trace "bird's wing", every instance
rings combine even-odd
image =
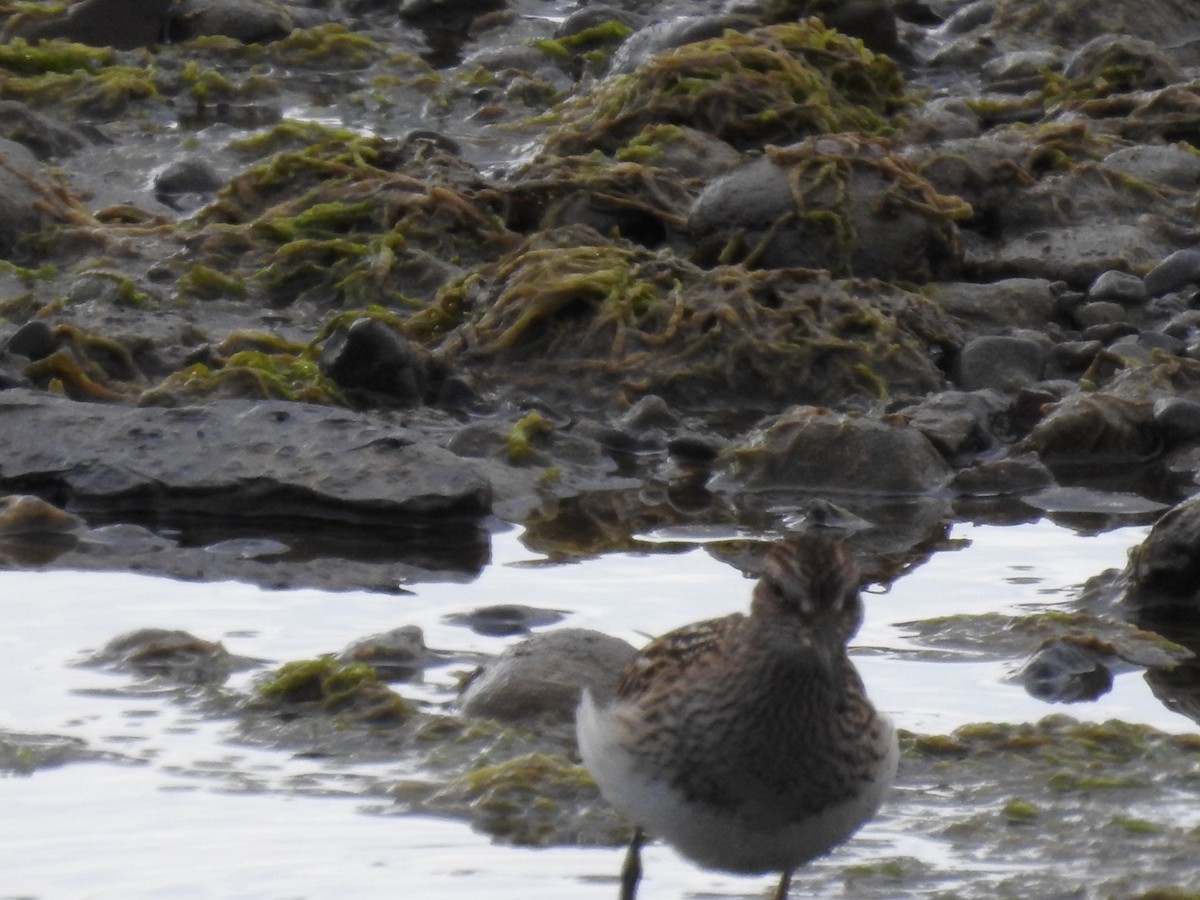
[[[652,690],[663,679],[677,679],[684,670],[704,666],[707,661],[719,657],[724,646],[728,644],[729,635],[744,618],[740,613],[727,617],[690,624],[659,637],[643,648],[625,669],[618,684],[616,696],[622,700],[636,700]]]

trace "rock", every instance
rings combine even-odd
[[[1124,574],[1128,581],[1122,604],[1141,619],[1200,621],[1200,494],[1175,506],[1158,520],[1143,543],[1132,550]]]
[[[75,535],[86,527],[83,520],[35,496],[25,495],[0,496],[0,538],[25,537],[36,535]]]
[[[1011,455],[1001,459],[983,460],[973,466],[957,471],[950,482],[950,489],[960,495],[976,497],[989,497],[1025,494],[1045,488],[1054,483],[1053,474],[1033,453]]]
[[[4,350],[36,361],[49,356],[59,348],[60,342],[49,325],[42,319],[34,319],[27,322],[15,331],[4,345]]]
[[[23,240],[52,225],[89,219],[85,209],[67,192],[44,175],[40,165],[29,150],[22,144],[0,139],[0,257],[11,261],[20,259],[30,251],[22,246]]]
[[[1099,302],[1114,302],[1126,305],[1142,303],[1148,298],[1148,292],[1145,282],[1137,276],[1117,270],[1108,270],[1097,276],[1088,289],[1087,296],[1090,301]]]
[[[1154,297],[1159,297],[1187,286],[1200,283],[1200,250],[1188,248],[1176,251],[1167,256],[1146,274],[1144,282],[1148,295]]]
[[[1063,341],[1055,345],[1052,351],[1052,357],[1054,362],[1063,369],[1069,372],[1076,372],[1084,370],[1090,365],[1103,348],[1103,343],[1098,340]]]
[[[930,286],[931,297],[943,311],[965,322],[968,328],[974,333],[995,333],[1014,327],[1032,327],[1041,328],[1054,317],[1056,309],[1056,289],[1053,283],[1045,279],[1029,278],[1009,278],[986,284],[959,282],[942,282]]]
[[[400,627],[384,633],[370,636],[356,641],[343,650],[337,658],[340,663],[366,663],[374,668],[382,680],[388,681],[409,679],[417,675],[430,660],[430,654],[425,645],[423,632],[419,627],[410,625]]]
[[[109,46],[121,50],[149,47],[163,42],[172,0],[80,0],[66,7],[65,13],[51,18],[24,20],[11,30],[10,37],[21,37],[31,42],[58,38],[98,47]]]
[[[0,486],[36,480],[70,498],[77,508],[190,512],[241,518],[303,518],[362,523],[446,516],[478,516],[490,509],[490,486],[471,464],[397,426],[349,411],[296,402],[224,400],[203,407],[133,408],[81,403],[25,390],[0,391],[0,414],[7,425],[0,433]]]
[[[1152,42],[1125,34],[1116,33],[1097,36],[1080,47],[1067,63],[1063,73],[1067,80],[1105,84],[1107,90],[1115,93],[1159,88],[1184,80],[1183,71]]]
[[[1045,363],[1045,352],[1039,343],[1028,339],[995,335],[986,335],[972,340],[963,347],[958,362],[958,384],[964,391],[991,389],[1012,392],[1042,379]]]
[[[530,637],[508,649],[479,672],[466,686],[460,697],[461,710],[467,715],[494,719],[515,724],[528,724],[535,721],[572,722],[582,688],[587,688],[598,702],[604,703],[613,695],[620,673],[637,652],[628,642],[586,629],[559,629]]]
[[[1106,326],[1125,323],[1127,314],[1125,307],[1119,303],[1108,301],[1087,302],[1074,311],[1074,318],[1078,326],[1084,330],[1097,326]]]
[[[1045,71],[1060,71],[1063,65],[1061,54],[1048,50],[1033,50],[1013,51],[989,61],[980,69],[983,82],[990,90],[1015,93],[1024,93],[1030,90],[1040,90],[1045,84]]]
[[[1156,400],[1153,406],[1153,419],[1163,435],[1173,442],[1194,440],[1200,437],[1200,402],[1182,397],[1164,397]]]
[[[1112,656],[1098,652],[1091,643],[1063,638],[1049,640],[1039,648],[1022,668],[1017,676],[1031,696],[1046,702],[1068,703],[1094,700],[1112,689],[1113,676],[1109,666]]]
[[[214,166],[205,159],[185,158],[166,165],[155,174],[153,181],[156,199],[173,209],[179,210],[197,207],[214,195],[224,182]],[[190,195],[192,202],[187,202]]]
[[[185,631],[148,628],[125,634],[113,639],[89,659],[90,664],[131,672],[146,678],[155,677],[182,684],[216,686],[225,682],[233,667],[233,658],[221,643],[202,640]]]
[[[1127,146],[1114,151],[1101,160],[1106,168],[1141,180],[1182,190],[1190,190],[1200,179],[1200,157],[1179,143],[1165,145],[1156,144]],[[1157,295],[1151,290],[1151,296]]]
[[[359,318],[347,328],[336,330],[327,340],[321,352],[320,363],[322,372],[350,395],[366,400],[398,406],[415,406],[423,402],[429,389],[428,361],[425,356],[393,329],[373,318]]]
[[[944,391],[926,398],[918,404],[902,411],[911,426],[924,434],[943,455],[949,458],[984,450],[993,443],[989,420],[1002,413],[1007,405],[1005,398],[998,392],[986,391],[971,393],[960,391]]]
[[[859,137],[823,136],[785,148],[771,147],[760,157],[710,182],[693,204],[688,224],[704,256],[729,260],[731,249],[736,260],[757,268],[816,268],[859,277],[923,282],[955,273],[961,253],[954,218],[969,210],[959,200],[940,195],[907,162],[889,151],[884,143]]]
[[[446,621],[452,624],[464,626],[479,634],[491,636],[510,636],[529,633],[533,628],[556,624],[564,618],[568,611],[535,607],[518,604],[497,604],[476,609],[469,612],[450,614],[444,617]]]
[[[172,6],[169,26],[171,38],[177,41],[203,36],[218,35],[233,38],[244,43],[265,43],[286,37],[296,25],[287,7],[270,0],[256,0],[249,2],[242,0],[180,0]]]
[[[83,149],[89,142],[80,129],[68,125],[51,116],[41,114],[20,101],[0,101],[0,133],[5,138],[25,146],[40,160],[56,159],[68,156]]]
[[[1162,447],[1161,438],[1152,427],[1151,405],[1112,394],[1096,392],[1075,394],[1059,402],[1033,429],[1029,436],[1018,445],[1019,449],[1034,450],[1051,469],[1078,467],[1111,467],[1147,461],[1159,453]]]
[[[717,474],[709,486],[715,488],[734,487],[745,490],[815,489],[891,495],[923,493],[944,485],[950,477],[949,466],[921,431],[894,421],[883,421],[862,416],[841,414],[814,407],[797,407],[769,420],[734,444],[719,457]]]
[[[386,727],[400,724],[413,717],[416,712],[414,705],[383,683],[373,667],[362,663],[342,664],[328,656],[286,663],[257,682],[255,695],[244,703],[240,712],[247,719],[253,719],[254,713],[271,712],[289,721],[298,717],[336,716],[342,722]]]

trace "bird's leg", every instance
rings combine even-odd
[[[644,833],[640,827],[636,827],[626,854],[621,873],[621,883],[620,900],[635,900],[637,888],[641,875],[640,849],[644,840]]]
[[[780,880],[775,896],[775,900],[787,900],[791,882],[792,871],[786,869],[782,874]]]

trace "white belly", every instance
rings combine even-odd
[[[827,852],[850,837],[875,812],[894,777],[899,752],[891,723],[885,720],[890,749],[874,780],[849,800],[781,826],[758,821],[753,809],[719,814],[702,805],[690,801],[665,781],[652,777],[620,743],[619,705],[598,710],[585,690],[577,715],[577,734],[581,756],[607,801],[652,835],[668,842],[684,855],[707,867],[742,873],[787,871]],[[764,818],[779,819],[778,813]]]

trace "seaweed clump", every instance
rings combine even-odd
[[[621,402],[651,391],[686,409],[772,411],[790,403],[834,404],[856,396],[875,398],[897,390],[927,391],[944,382],[928,353],[928,346],[954,343],[956,328],[928,299],[876,283],[835,284],[826,274],[793,270],[750,272],[741,267],[720,267],[708,272],[668,254],[655,254],[605,239],[579,227],[539,233],[510,254],[441,292],[434,306],[409,318],[407,333],[441,342],[437,353],[453,366],[502,369],[505,381],[517,389],[563,384],[569,404]]]
[[[381,682],[375,669],[364,663],[341,664],[331,657],[322,657],[285,663],[260,685],[252,704],[258,707],[277,707],[283,712],[294,715],[335,714],[351,721],[374,723],[404,722],[415,713],[413,705]]]
[[[548,152],[561,154],[584,153],[596,148],[611,154],[650,124],[686,125],[721,138],[741,150],[769,143],[790,143],[814,134],[845,131],[889,132],[895,115],[907,104],[902,76],[892,59],[868,51],[861,42],[824,27],[816,18],[801,22],[763,27],[744,34],[730,31],[719,38],[697,42],[653,58],[632,73],[609,77],[587,92],[560,105],[550,115],[558,118],[545,144]]]
[[[248,286],[263,290],[270,305],[282,307],[305,299],[326,308],[378,304],[399,308],[416,306],[462,267],[491,256],[513,240],[494,207],[498,200],[469,166],[442,154],[424,155],[424,148],[332,130],[318,133],[284,124],[258,140],[266,146],[286,146],[261,163],[235,177],[198,219],[205,232],[197,242],[199,263],[235,276]],[[307,141],[299,150],[289,147]]]

